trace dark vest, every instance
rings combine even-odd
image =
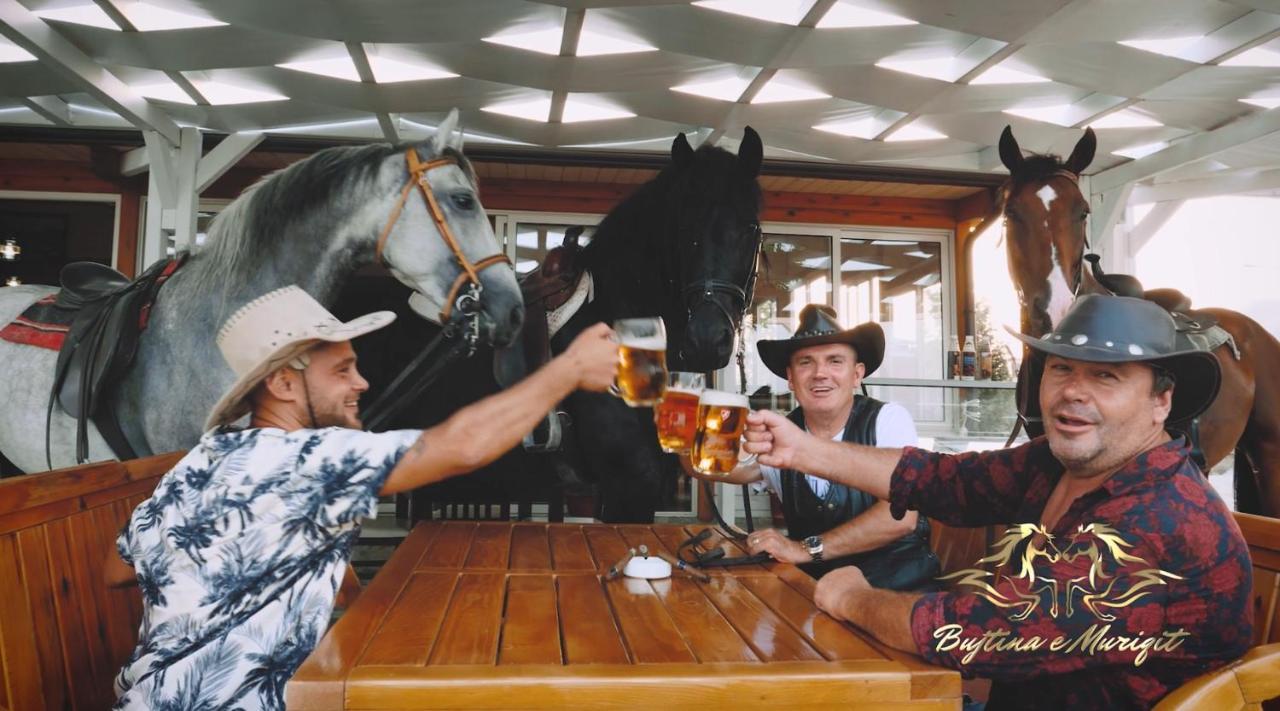
[[[872,586],[895,590],[938,590],[935,578],[940,574],[938,560],[929,547],[930,528],[926,517],[920,515],[915,530],[900,539],[876,550],[799,566],[811,575],[819,577],[836,568],[851,565],[859,567]],[[822,499],[816,495],[801,472],[786,469],[781,471],[781,500],[789,537],[797,542],[809,536],[820,536],[870,509],[878,500],[866,492],[832,482]],[[843,441],[871,446],[876,446],[876,421],[883,402],[865,396],[857,396],[844,430]],[[797,407],[787,417],[800,427],[805,427],[802,409]]]

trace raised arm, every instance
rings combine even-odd
[[[598,324],[579,335],[565,352],[515,386],[477,402],[459,411],[444,422],[425,431],[399,462],[388,477],[381,491],[385,495],[409,490],[453,476],[470,472],[494,460],[518,444],[521,440],[555,404],[578,388],[595,391],[606,391],[614,381],[618,360],[616,344],[611,340],[612,332],[606,324]]]

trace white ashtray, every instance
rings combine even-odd
[[[661,558],[636,556],[631,559],[625,566],[623,573],[626,577],[645,579],[660,579],[672,577],[672,566]]]

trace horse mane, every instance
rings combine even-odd
[[[203,266],[196,270],[198,286],[205,290],[226,285],[269,257],[272,246],[287,232],[300,226],[318,233],[316,238],[325,239],[324,230],[332,226],[335,215],[349,214],[357,209],[362,184],[376,179],[383,162],[392,154],[402,152],[412,144],[382,144],[328,148],[264,176],[247,188],[211,222],[204,245],[192,249],[191,264]],[[460,151],[446,146],[441,155],[455,160],[474,187],[477,181],[473,165]]]
[[[757,214],[762,192],[753,176],[745,176],[738,169],[737,156],[720,147],[704,145],[695,150],[693,160],[686,166],[668,164],[651,180],[643,184],[605,216],[583,253],[585,263],[593,270],[613,268],[630,271],[640,266],[626,261],[643,252],[642,246],[665,237],[670,241],[659,246],[660,253],[673,260],[679,252],[674,233],[668,225],[658,222],[670,212],[657,208],[660,204],[677,205],[683,200],[695,196],[708,202],[721,202],[741,194],[742,182],[750,183],[752,204],[748,205],[752,214]]]
[[[1011,187],[1016,189],[1030,182],[1046,179],[1061,171],[1067,170],[1066,166],[1061,157],[1054,154],[1031,154],[1023,159],[1016,172],[1010,175]]]

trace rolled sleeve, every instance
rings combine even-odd
[[[944,454],[907,446],[890,478],[890,502],[892,515],[899,520],[911,509],[953,526],[972,527],[1009,522],[1020,507],[1031,484],[1044,465],[1054,460],[1043,458],[1048,452],[1047,445],[1040,439],[1012,449]]]

